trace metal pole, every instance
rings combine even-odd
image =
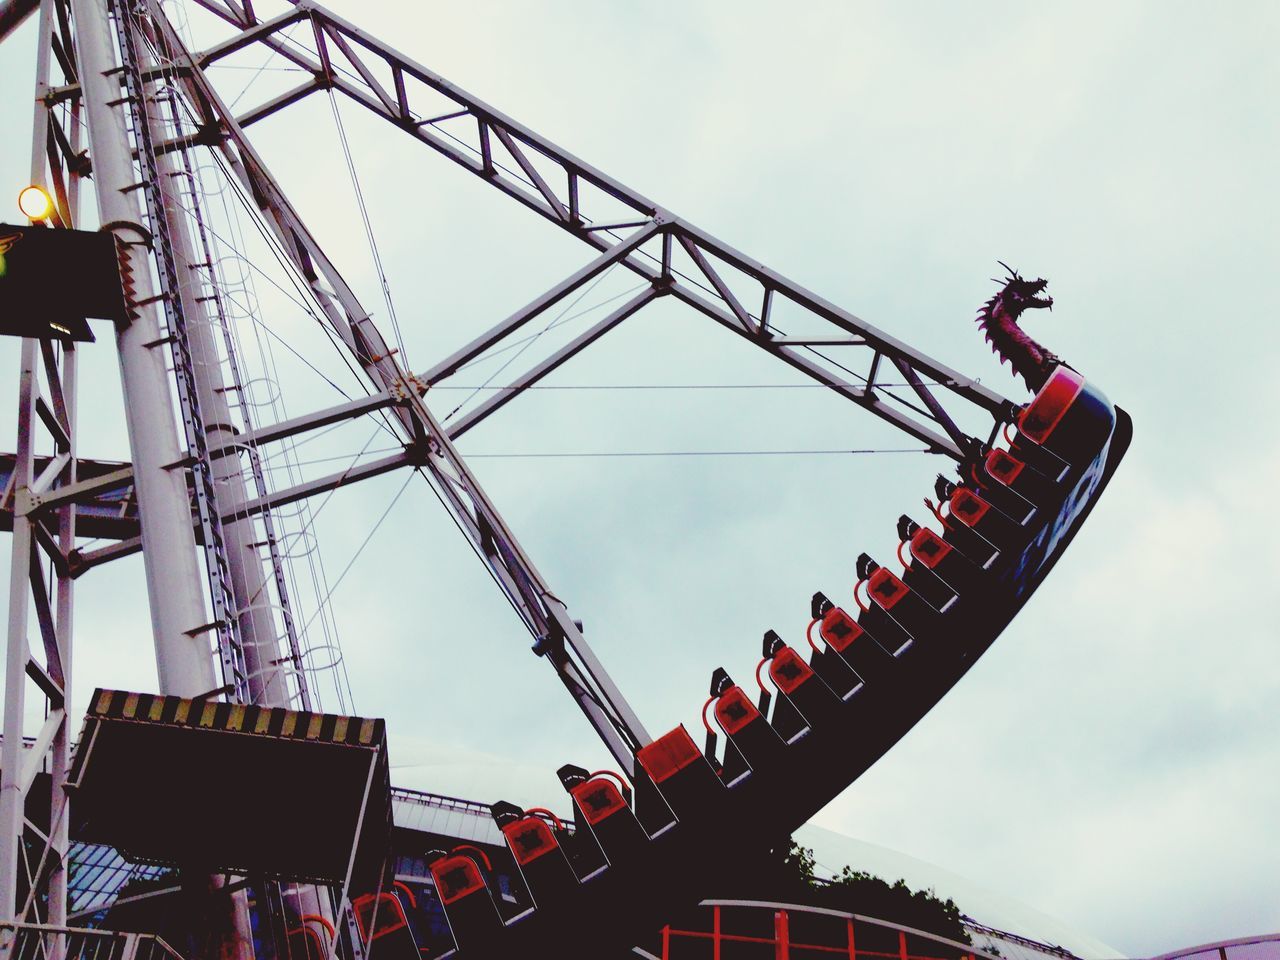
[[[0,920],[16,919],[19,849],[23,837],[25,816],[24,794],[20,782],[24,757],[23,742],[27,661],[30,655],[27,633],[29,597],[28,581],[33,543],[31,519],[17,510],[19,495],[32,483],[32,439],[35,403],[37,342],[28,338],[23,341],[19,387],[18,440],[14,479],[14,505],[6,655],[3,741],[0,745],[0,844]]]
[[[416,382],[401,365],[362,305],[301,220],[226,106],[166,19],[156,0],[148,0],[149,11],[176,64],[191,67],[180,78],[226,128],[230,141],[222,146],[228,163],[254,197],[285,252],[300,269],[333,328],[380,390],[403,392],[406,406],[395,408],[395,420],[409,442],[431,441],[433,452],[423,465],[459,524],[481,552],[522,619],[538,640],[566,637],[566,645],[580,656],[588,647],[524,551],[418,393]],[[587,651],[585,676],[568,677],[563,662],[552,661],[577,701],[621,765],[630,770],[632,749],[651,740],[629,705],[604,674],[602,666]],[[650,224],[636,232],[642,239],[656,234],[656,227]],[[605,708],[611,715],[607,721],[600,715]],[[584,682],[595,689],[581,691]]]
[[[69,570],[57,574],[55,628],[62,670],[65,709],[63,723],[50,748],[51,795],[50,844],[53,849],[53,865],[48,884],[48,923],[65,927],[67,920],[68,853],[70,848],[70,798],[64,789],[70,771],[72,727],[69,719],[73,677],[74,580]],[[70,485],[77,481],[78,350],[73,342],[63,347],[60,372],[70,460],[61,484]],[[68,502],[59,508],[59,546],[65,556],[75,549],[76,505]],[[73,228],[80,222],[81,175],[77,169],[68,171],[67,201],[69,226]],[[71,148],[78,151],[81,143],[80,106],[78,101],[71,106]],[[39,149],[38,142],[33,144],[33,152]]]
[[[29,611],[29,581],[33,544],[32,520],[18,509],[23,491],[33,483],[34,431],[37,384],[36,373],[38,342],[28,338],[22,342],[19,382],[18,434],[14,468],[13,501],[14,509],[6,650],[3,744],[0,748],[0,851],[0,920],[16,920],[19,855],[25,829],[25,793],[21,785],[24,756],[23,737],[26,697],[26,670],[30,652],[27,630]],[[47,123],[46,109],[41,99],[48,85],[50,67],[53,0],[43,0],[39,14],[31,170],[32,184],[44,184],[42,147]]]
[[[135,482],[138,494],[144,564],[161,692],[189,697],[207,693],[217,685],[207,632],[206,613],[183,462],[185,455],[178,442],[169,376],[165,368],[162,337],[157,315],[146,245],[152,237],[144,224],[122,106],[111,30],[103,0],[70,0],[77,28],[75,37],[101,223],[125,243],[124,261],[133,278],[133,322],[117,329],[117,340]]]
[[[48,922],[56,927],[66,925],[70,810],[70,799],[65,790],[70,764],[71,724],[69,720],[73,673],[74,581],[69,572],[58,574],[56,588],[56,615],[55,628],[61,661],[65,709],[62,724],[51,745],[51,811],[49,843],[53,850],[52,868],[48,883]],[[71,484],[76,480],[77,350],[69,343],[62,356],[62,387],[69,430],[71,458],[66,481]],[[75,504],[67,504],[59,509],[59,545],[64,554],[75,548]],[[77,215],[76,204],[77,189],[73,188],[69,204],[73,218]]]
[[[228,389],[243,389],[243,384],[227,382],[213,327],[219,321],[209,309],[206,291],[213,289],[219,280],[212,261],[195,255],[191,227],[178,196],[179,184],[186,180],[190,193],[190,210],[198,211],[201,201],[193,171],[176,163],[172,153],[156,156],[156,167],[165,201],[163,207],[172,258],[178,273],[178,292],[185,316],[192,374],[210,450],[232,448],[232,454],[210,458],[210,468],[218,493],[218,508],[226,517],[251,499],[236,442],[237,435],[228,398]],[[253,516],[223,523],[223,538],[244,659],[249,701],[263,706],[294,707],[281,658],[281,649],[262,555],[258,552]],[[239,892],[232,898],[232,934],[220,949],[223,957],[253,957],[253,942],[245,893]],[[300,915],[317,914],[332,919],[326,903],[314,886],[298,886]],[[172,99],[166,100],[177,134],[178,111]],[[200,276],[201,270],[208,271],[207,285]],[[171,90],[161,96],[171,98],[177,95]]]
[[[170,153],[155,158],[165,198],[164,214],[169,226],[171,255],[178,270],[178,291],[187,320],[187,336],[192,359],[192,371],[210,447],[234,446],[237,434],[227,396],[227,389],[241,389],[241,384],[226,384],[213,327],[216,322],[207,307],[200,270],[209,270],[209,287],[216,283],[212,266],[194,255],[189,226],[177,198],[178,183],[192,175],[178,167]],[[280,650],[262,557],[257,548],[253,518],[224,523],[223,536],[238,621],[251,703],[267,706],[290,706],[289,693],[280,661]],[[210,465],[219,496],[218,507],[226,516],[250,499],[239,453],[212,458]],[[193,178],[189,184],[193,196],[197,188]]]

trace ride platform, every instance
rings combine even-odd
[[[97,689],[92,697],[67,787],[73,791],[72,839],[108,844],[132,860],[295,881],[341,884],[350,876],[351,890],[376,889],[387,862],[392,820],[385,725],[383,720],[149,694]]]

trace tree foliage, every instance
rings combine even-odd
[[[838,876],[828,880],[817,875],[813,850],[791,840],[776,849],[758,876],[743,880],[741,895],[841,910],[864,915],[911,927],[964,943],[971,941],[964,928],[960,909],[950,898],[942,899],[932,890],[913,890],[902,878],[891,883],[871,874],[845,865]]]

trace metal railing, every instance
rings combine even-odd
[[[689,918],[697,928],[663,926],[653,950],[635,947],[632,954],[645,960],[674,960],[682,956],[703,955],[725,960],[755,960],[771,954],[777,960],[823,956],[853,960],[1000,960],[995,955],[973,946],[910,927],[852,913],[797,904],[740,900],[710,900],[700,903],[701,910]]]
[[[162,938],[151,934],[129,933],[22,923],[0,923],[0,960],[184,960]]]

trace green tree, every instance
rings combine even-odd
[[[744,879],[741,895],[823,907],[864,915],[915,928],[967,944],[971,941],[964,928],[960,909],[950,898],[942,899],[932,890],[913,890],[902,878],[890,883],[877,876],[845,866],[835,878],[829,880],[817,876],[813,850],[799,845],[791,838],[787,843],[775,849],[757,877]]]

